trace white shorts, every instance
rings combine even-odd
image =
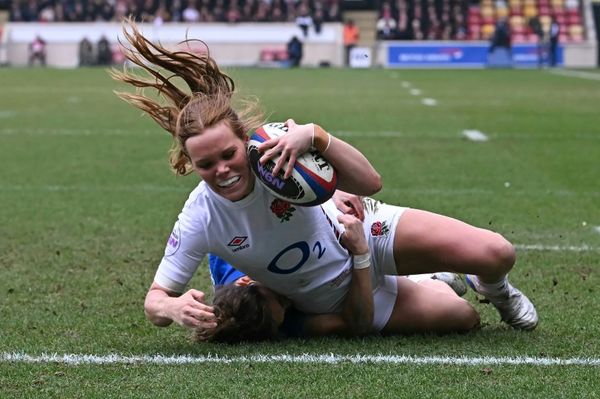
[[[373,287],[374,303],[374,315],[373,326],[376,331],[381,331],[387,323],[393,311],[397,295],[397,271],[394,256],[394,240],[396,228],[400,217],[407,208],[389,205],[373,199],[365,197],[363,201],[365,216],[363,224],[366,238],[367,237],[371,255],[371,275]]]

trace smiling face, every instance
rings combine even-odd
[[[254,186],[254,176],[251,172],[247,158],[245,141],[236,135],[227,123],[223,121],[210,128],[206,128],[201,134],[188,138],[185,143],[186,150],[194,169],[198,174],[209,186],[214,192],[231,201],[241,200],[251,192]]]

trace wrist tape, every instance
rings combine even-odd
[[[370,254],[368,251],[367,253],[359,255],[354,255],[353,257],[353,261],[354,269],[361,270],[359,269],[364,269],[370,267],[371,264],[370,259]]]

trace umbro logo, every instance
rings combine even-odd
[[[230,247],[234,247],[231,252],[236,252],[238,251],[249,247],[248,243],[244,244],[246,241],[248,237],[246,236],[235,236],[227,245]]]

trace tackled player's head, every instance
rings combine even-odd
[[[207,329],[199,328],[194,331],[194,341],[201,341],[233,343],[245,341],[249,342],[271,340],[277,338],[279,328],[282,324],[287,304],[280,296],[271,290],[259,284],[254,284],[242,286],[232,284],[217,287],[213,302],[214,312],[217,318],[217,327],[213,329]]]

